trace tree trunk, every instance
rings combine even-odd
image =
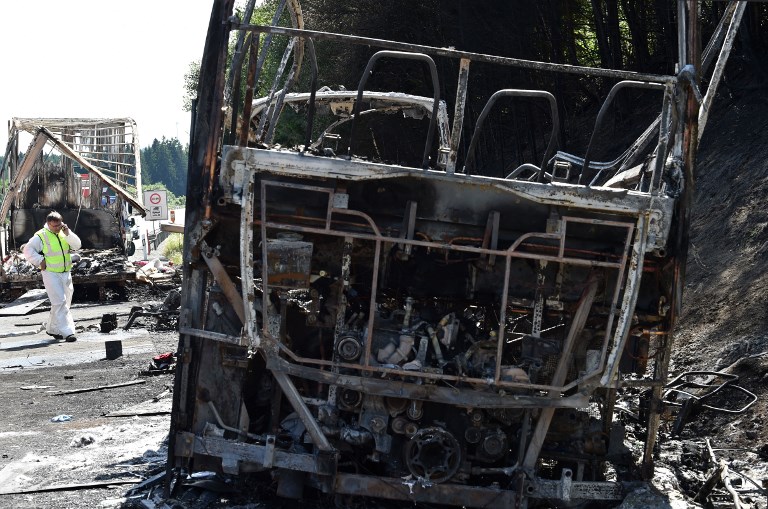
[[[609,42],[607,33],[602,5],[602,0],[591,0],[592,7],[595,24],[595,30],[602,67],[609,68],[613,68],[611,57],[610,43]]]
[[[622,3],[631,36],[634,55],[634,70],[641,71],[647,71],[649,58],[648,41],[648,33],[645,15],[647,11],[644,0],[633,1],[629,0],[623,0]]]
[[[619,18],[618,2],[614,0],[606,0],[607,11],[606,22],[611,55],[611,68],[617,69],[622,68],[623,64],[621,37]]]

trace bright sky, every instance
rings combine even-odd
[[[201,60],[213,0],[23,0],[11,0],[0,4],[0,156],[5,150],[8,134],[8,121],[13,117],[65,117],[132,118],[136,121],[141,148],[149,146],[154,139],[178,137],[183,146],[189,139],[190,114],[182,110],[184,91],[184,76],[191,62]]]

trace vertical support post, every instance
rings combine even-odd
[[[680,314],[689,241],[690,214],[693,201],[695,186],[694,170],[695,154],[698,142],[698,125],[699,105],[693,93],[688,92],[686,104],[682,137],[682,155],[684,180],[683,193],[677,203],[675,213],[674,237],[670,241],[674,254],[674,268],[671,309],[667,330],[672,331]],[[701,54],[700,34],[698,20],[698,5],[696,0],[679,0],[679,19],[687,25],[688,30],[679,32],[679,45],[681,49],[681,56],[686,57],[680,64],[691,63],[697,71],[700,67]],[[653,451],[657,442],[660,419],[659,403],[662,395],[663,387],[657,385],[652,391],[652,397],[647,428],[647,437],[641,468],[644,479],[651,479],[653,475]],[[670,333],[660,351],[654,374],[654,381],[665,382],[667,378],[673,338]],[[700,81],[700,76],[696,76],[696,81]]]
[[[461,59],[459,73],[454,116],[454,122],[451,134],[450,147],[450,151],[445,173],[454,174],[456,168],[458,148],[460,141],[463,124],[466,101],[470,60],[466,59]],[[437,113],[433,111],[433,116]]]

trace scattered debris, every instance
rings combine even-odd
[[[114,360],[122,356],[122,342],[119,340],[114,340],[110,341],[105,341],[105,349],[106,359],[110,360]]]
[[[92,444],[96,442],[96,438],[92,435],[88,434],[84,435],[74,438],[70,443],[70,447],[78,447],[76,448],[87,446]]]
[[[148,317],[155,318],[155,322],[154,326],[156,330],[178,330],[178,323],[179,309],[181,301],[181,289],[178,288],[173,290],[169,291],[165,299],[162,303],[149,303],[145,306],[136,306],[132,308],[128,321],[122,329],[127,330],[141,317]]]
[[[59,391],[54,393],[54,395],[62,395],[79,393],[95,391],[116,388],[128,386],[133,385],[146,383],[146,380],[134,380],[134,381],[102,386],[88,388],[76,389],[64,391]]]
[[[671,380],[666,386],[666,391],[664,401],[666,405],[679,407],[672,432],[673,436],[679,435],[688,419],[696,410],[703,409],[732,414],[741,414],[757,402],[757,396],[743,387],[736,385],[739,377],[728,373],[712,371],[688,371]],[[742,407],[730,408],[720,407],[705,403],[713,397],[724,392],[728,392],[727,403],[732,406],[740,405]]]
[[[172,352],[168,352],[154,357],[153,358],[148,369],[140,372],[140,375],[146,376],[150,376],[170,373],[174,372],[176,361],[176,353]]]
[[[100,327],[100,332],[104,333],[108,333],[117,328],[117,313],[108,313],[103,315],[101,320]]]
[[[142,416],[163,415],[170,414],[172,402],[170,398],[167,398],[159,400],[150,400],[131,407],[111,412],[105,415],[107,417],[125,417]]]

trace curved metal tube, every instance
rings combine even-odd
[[[540,168],[530,163],[524,163],[516,168],[505,177],[505,179],[511,179],[517,177],[521,173],[526,170],[531,170],[537,173],[540,171]]]
[[[589,165],[589,158],[591,150],[596,134],[609,107],[619,90],[626,88],[642,88],[660,90],[664,90],[664,84],[638,81],[627,80],[619,82],[614,85],[603,103],[596,119],[592,134],[585,154],[581,172],[577,183],[580,184]],[[587,186],[593,185],[603,171],[602,168]]]
[[[362,76],[358,86],[357,97],[354,108],[348,147],[348,155],[351,159],[354,134],[355,120],[360,112],[364,88],[375,64],[381,57],[389,57],[423,61],[427,63],[430,69],[431,77],[433,85],[433,105],[427,138],[422,161],[422,167],[427,169],[431,142],[434,135],[439,102],[439,86],[435,62],[430,56],[422,53],[414,53],[395,51],[379,51],[371,57]]]
[[[544,157],[541,167],[537,168],[538,172],[538,181],[541,182],[546,164],[552,156],[557,139],[557,134],[559,131],[559,117],[555,98],[551,93],[541,90],[503,89],[496,92],[490,97],[477,120],[472,138],[467,154],[464,167],[464,173],[469,175],[474,165],[475,153],[475,149],[481,128],[491,108],[500,97],[534,97],[548,99],[550,106],[552,121],[552,132]]]

